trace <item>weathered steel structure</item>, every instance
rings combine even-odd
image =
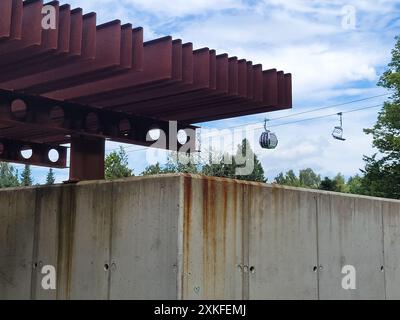
[[[102,179],[104,175],[104,148],[106,139],[148,146],[153,142],[147,138],[150,129],[160,128],[170,135],[168,121],[177,121],[177,129],[191,129],[195,123],[290,108],[292,104],[292,92],[291,75],[274,69],[263,71],[262,66],[206,48],[194,50],[192,43],[185,43],[169,36],[143,43],[143,29],[117,20],[97,26],[95,13],[83,14],[82,9],[59,4],[57,0],[46,4],[41,0],[0,0],[0,160],[47,166],[66,167],[66,149],[60,145],[71,143],[70,172],[70,181]],[[53,6],[55,15],[55,28],[43,28],[44,5]],[[59,153],[58,161],[49,160],[48,151],[53,149]],[[23,157],[20,152],[26,149],[32,149],[32,157]],[[167,149],[176,150],[180,143],[166,145]]]

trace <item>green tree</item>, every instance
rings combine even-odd
[[[333,190],[333,191],[345,193],[348,191],[345,178],[341,173],[338,173],[334,178],[333,180],[335,185],[335,190]]]
[[[354,177],[350,177],[347,182],[347,192],[353,194],[365,194],[365,191],[363,187],[363,177],[362,177],[359,175],[355,175]]]
[[[299,176],[296,175],[293,170],[290,170],[285,173],[281,173],[274,179],[275,183],[282,185],[315,189],[319,188],[321,181],[321,177],[314,172],[311,168],[307,168],[299,171]]]
[[[55,177],[54,172],[52,168],[50,168],[46,178],[46,185],[54,185],[55,183]]]
[[[209,156],[208,163],[203,166],[201,172],[202,174],[210,176],[223,177],[234,179],[259,182],[266,182],[267,180],[264,174],[264,170],[261,163],[258,158],[254,153],[248,140],[247,139],[243,139],[242,143],[237,146],[237,151],[234,158],[229,155],[230,154],[210,151]]]
[[[400,199],[400,102],[400,38],[397,37],[395,47],[392,52],[392,59],[388,66],[388,70],[384,72],[378,84],[380,86],[391,90],[393,94],[390,100],[384,104],[383,108],[379,114],[378,119],[373,128],[364,130],[366,134],[372,135],[373,139],[373,145],[378,149],[379,153],[370,157],[364,156],[366,164],[364,171],[364,178],[361,184],[368,194],[376,196]]]
[[[281,173],[274,179],[275,183],[282,185],[297,187],[300,187],[300,181],[296,174],[295,174],[293,170],[290,170],[285,173]]]
[[[320,185],[321,181],[321,176],[316,174],[311,168],[306,168],[308,169],[300,170],[299,175],[299,182],[301,187],[316,189],[318,189]]]
[[[32,174],[30,165],[25,165],[23,172],[21,174],[21,183],[20,181],[21,186],[32,186],[33,182]]]
[[[201,164],[200,166],[197,162],[194,155],[188,155],[181,153],[173,152],[169,155],[167,163],[163,169],[163,173],[183,173],[196,174],[200,173]]]
[[[236,178],[236,167],[233,161],[232,155],[225,153],[218,152],[210,150],[208,154],[208,160],[202,168],[201,173],[207,176],[220,177],[234,179]]]
[[[164,172],[162,168],[161,167],[160,163],[156,163],[155,165],[151,165],[145,168],[141,175],[145,176],[154,175],[164,174]]]
[[[20,185],[18,177],[18,171],[11,165],[7,163],[1,162],[0,163],[0,188],[17,187]]]
[[[337,181],[333,180],[328,177],[325,177],[321,182],[319,189],[321,190],[332,191],[337,191]]]
[[[241,167],[252,165],[253,169],[250,174],[246,174],[246,169],[243,175],[238,175],[237,169],[234,177],[239,180],[244,180],[258,182],[267,182],[264,171],[262,165],[257,156],[252,149],[250,143],[247,139],[243,139],[242,143],[238,145],[236,156],[233,162],[236,166],[236,169]],[[238,159],[241,159],[239,163]],[[242,161],[245,160],[245,162]]]
[[[245,139],[238,145],[237,150],[236,157],[232,157],[232,155],[211,150],[208,153],[208,159],[204,159],[200,164],[197,158],[197,154],[184,159],[187,161],[182,161],[183,154],[171,153],[165,166],[161,166],[159,163],[149,166],[143,171],[142,175],[149,175],[171,173],[179,173],[202,174],[209,176],[220,177],[260,182],[266,182],[264,175],[264,171],[260,162],[254,153],[248,141]],[[248,166],[250,172],[240,172],[240,169],[243,169]]]
[[[128,156],[126,152],[121,145],[119,151],[114,151],[108,155],[105,160],[105,175],[106,179],[111,180],[121,178],[129,177],[133,176],[133,172],[128,166]]]

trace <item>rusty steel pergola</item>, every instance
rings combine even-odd
[[[109,140],[148,146],[155,142],[148,141],[148,131],[157,127],[171,135],[169,121],[177,121],[177,129],[193,129],[195,123],[291,108],[292,104],[292,82],[291,75],[275,69],[264,71],[261,65],[216,52],[208,48],[193,50],[193,43],[184,43],[169,36],[143,43],[143,29],[123,24],[118,20],[96,26],[96,13],[83,14],[80,8],[73,9],[68,5],[59,5],[58,0],[44,4],[42,0],[0,0],[0,160],[60,168],[66,168],[67,151],[63,144],[71,143],[70,170],[70,181],[104,179],[104,165],[105,139]],[[43,5],[53,5],[56,15],[56,29],[46,29],[42,27]],[[57,161],[50,161],[49,152],[54,149],[60,154]],[[178,150],[180,143],[172,143],[165,147],[170,150]],[[32,154],[28,159],[20,152],[31,148]]]

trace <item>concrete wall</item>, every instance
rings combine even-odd
[[[94,182],[60,186],[0,190],[0,299],[300,299],[400,299],[400,201],[361,197],[204,177],[183,175],[169,175],[160,177],[136,178],[112,182]],[[43,290],[41,269],[43,265],[54,265],[57,271],[57,290]],[[344,265],[353,265],[357,272],[357,290],[344,290],[341,285],[344,276],[341,272]]]

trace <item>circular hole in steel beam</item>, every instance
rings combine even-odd
[[[12,101],[11,106],[11,112],[17,119],[25,118],[27,114],[27,105],[24,101],[20,99],[15,99],[17,100]]]
[[[130,119],[121,119],[119,123],[118,128],[120,135],[127,136],[129,136],[131,132],[132,128],[131,124],[129,120]]]
[[[48,154],[49,161],[50,160],[52,163],[56,163],[58,161],[60,157],[59,152],[55,149],[51,149]]]
[[[177,135],[177,139],[180,144],[183,145],[187,143],[189,138],[185,130],[182,129],[178,131]]]
[[[85,118],[85,128],[90,132],[94,132],[92,133],[99,132],[100,128],[100,121],[99,117],[96,113],[92,112],[91,112],[87,114]]]
[[[33,153],[33,151],[30,147],[26,146],[21,149],[20,153],[23,159],[28,160],[32,157]]]
[[[161,132],[159,128],[154,128],[148,131],[148,135],[150,138],[151,139],[155,141],[159,139],[161,136]]]
[[[56,125],[61,125],[63,124],[65,115],[64,112],[63,108],[58,106],[54,106],[56,107],[52,107],[49,111],[49,116],[50,122]]]

